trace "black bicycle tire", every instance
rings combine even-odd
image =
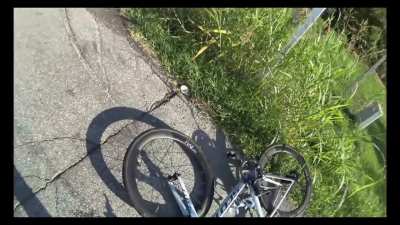
[[[312,181],[309,169],[307,165],[303,156],[299,153],[292,147],[288,145],[284,144],[279,144],[268,147],[264,152],[260,158],[259,163],[262,169],[268,163],[269,157],[276,153],[283,152],[290,154],[300,163],[305,165],[304,169],[306,181],[306,186],[305,197],[303,203],[296,209],[292,211],[288,212],[277,210],[280,216],[285,217],[295,217],[305,212],[309,204],[311,199],[312,189]],[[260,198],[260,201],[265,209],[269,212],[271,209],[270,202],[266,202],[266,198]],[[277,193],[273,193],[272,199],[275,199]]]
[[[141,202],[141,198],[139,193],[137,187],[132,168],[136,168],[136,160],[134,160],[138,153],[138,147],[141,143],[149,138],[156,136],[172,136],[175,138],[180,138],[183,142],[187,142],[196,148],[196,159],[206,171],[206,177],[207,179],[206,186],[208,190],[206,190],[206,199],[202,203],[200,209],[197,209],[197,212],[200,217],[205,215],[208,211],[211,205],[213,197],[214,191],[214,177],[212,172],[208,164],[205,156],[201,149],[191,138],[184,134],[178,131],[172,129],[160,128],[154,128],[146,131],[138,135],[128,148],[128,149],[124,157],[122,173],[123,181],[126,190],[129,198],[134,208],[138,211],[141,216],[146,217],[155,217],[157,216],[145,210]],[[134,185],[130,184],[134,183]]]

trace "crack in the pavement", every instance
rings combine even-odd
[[[90,66],[90,65],[86,59],[83,55],[81,51],[81,50],[77,44],[76,36],[75,35],[73,31],[71,26],[67,8],[64,8],[65,15],[65,19],[64,23],[68,36],[73,47],[81,63],[90,74],[93,74],[93,70]]]
[[[130,125],[137,121],[133,121],[128,123],[122,127],[117,131],[106,138],[102,143],[98,144],[91,142],[95,146],[90,150],[82,157],[77,161],[69,166],[65,169],[57,173],[51,178],[44,178],[34,175],[29,175],[24,177],[35,177],[45,182],[45,184],[34,192],[30,197],[25,199],[17,204],[14,208],[14,211],[20,206],[37,194],[42,191],[46,189],[48,185],[52,183],[59,178],[65,173],[77,165],[94,152],[99,149],[112,138],[117,135]],[[86,58],[82,54],[81,50],[77,44],[77,40],[71,26],[69,17],[67,9],[64,9],[65,13],[65,27],[69,37],[72,45],[80,61],[88,72],[93,76],[94,72]],[[178,94],[171,85],[171,84],[164,79],[160,79],[172,90],[166,93],[163,98],[151,104],[149,108],[144,112],[142,116],[155,110],[168,102]],[[90,142],[90,140],[81,138],[71,137],[57,137],[53,138],[37,141],[26,142],[20,145],[15,146],[14,149],[19,148],[26,145],[33,144],[40,144],[45,142],[49,142],[66,139],[76,140]],[[151,62],[150,65],[152,71],[160,78],[159,71],[155,68],[154,62]],[[98,50],[98,54],[102,53],[101,44],[99,39],[97,40]],[[113,100],[108,92],[108,88],[106,86],[106,94]],[[98,59],[101,67],[102,62],[101,55]],[[137,55],[143,59],[143,55],[135,54]],[[102,72],[105,75],[104,67]],[[146,62],[150,62],[147,58]],[[99,35],[97,32],[97,38]],[[95,79],[97,78],[95,75]]]
[[[171,90],[165,94],[163,98],[159,100],[154,102],[149,108],[147,112],[151,112],[168,102],[175,96],[177,95],[177,92],[175,90]]]
[[[146,48],[141,41],[137,40],[131,32],[129,28],[131,24],[131,23],[128,19],[121,15],[120,18],[123,18],[122,23],[125,28],[125,31],[127,35],[127,39],[129,46],[135,51],[132,51],[133,54],[141,59],[149,65],[152,72],[170,89],[177,89],[177,85],[175,81],[170,77],[166,75],[164,75],[168,73],[166,71],[162,69],[162,66],[157,58],[150,52],[145,50]],[[136,59],[136,63],[138,62]]]
[[[132,48],[137,51],[141,53],[141,54],[137,53],[133,51],[133,54],[141,59],[145,62],[150,66],[150,70],[170,89],[177,89],[177,85],[175,81],[171,78],[169,76],[165,75],[165,73],[157,61],[157,60],[152,57],[147,55],[147,53],[142,49],[144,48],[136,45],[140,43],[137,43],[132,37],[128,36],[128,42],[131,47]],[[137,59],[136,62],[138,62]]]
[[[165,75],[166,72],[162,69],[160,62],[152,54],[145,50],[143,43],[135,38],[129,30],[129,26],[132,22],[122,14],[119,16],[123,19],[123,23],[126,29],[128,36],[127,40],[129,44],[136,52],[134,50],[133,54],[138,57],[145,61],[150,67],[151,71],[172,91],[169,93],[175,92],[175,96],[177,94],[178,84],[174,79],[169,76]],[[198,129],[200,128],[199,124],[195,115],[194,111],[193,111],[196,106],[192,106],[193,102],[183,96],[179,96],[182,101],[187,105],[194,120]],[[136,53],[140,51],[141,54]]]
[[[97,59],[98,61],[99,66],[101,69],[104,77],[106,81],[103,80],[103,82],[105,86],[105,91],[107,95],[108,98],[115,104],[116,102],[112,96],[110,92],[111,90],[111,84],[107,76],[107,73],[105,68],[103,64],[103,60],[102,45],[103,39],[102,39],[100,30],[96,17],[94,16],[93,18],[95,22],[96,32]]]
[[[169,89],[178,91],[178,82],[171,76],[165,75],[168,74],[162,67],[162,65],[154,54],[151,48],[149,49],[143,41],[136,38],[134,34],[131,32],[130,27],[132,23],[128,17],[123,13],[120,13],[120,18],[122,18],[122,23],[125,28],[125,31],[127,35],[127,40],[129,44],[134,51],[133,52],[134,55],[140,58],[149,65],[151,70]],[[194,110],[195,108],[200,109],[194,102],[184,96],[180,95],[179,94],[179,98],[187,105],[190,110],[190,112],[195,121],[197,128],[200,128],[199,124],[195,115]]]
[[[159,100],[154,102],[149,108],[147,111],[143,112],[144,113],[140,116],[138,117],[140,118],[144,116],[148,113],[150,113],[154,111],[154,110],[167,103],[175,96],[176,96],[176,92],[174,91],[169,91],[171,92],[167,92],[163,98]],[[100,145],[100,146],[108,142],[108,140],[122,132],[122,131],[130,125],[134,124],[137,121],[135,120],[126,124],[119,129],[114,133],[108,136]]]
[[[71,137],[66,136],[64,137],[56,137],[42,140],[38,141],[33,141],[25,142],[19,145],[14,146],[14,150],[15,149],[22,147],[26,145],[36,144],[40,144],[46,142],[52,142],[58,140],[70,139],[71,140],[88,141],[90,142],[90,140],[84,139],[83,138]]]
[[[65,16],[64,24],[67,34],[68,37],[75,51],[78,56],[80,62],[94,80],[98,81],[105,90],[105,93],[108,99],[110,99],[112,103],[116,104],[116,100],[114,100],[109,92],[109,85],[102,79],[97,76],[86,57],[82,54],[82,50],[81,49],[77,43],[78,43],[75,33],[73,31],[71,24],[70,16],[69,16],[67,8],[64,8]],[[97,38],[96,43],[98,52],[98,57],[102,57],[100,56],[99,55],[99,51],[101,54],[101,47],[99,44],[100,41],[99,38],[101,39],[98,26],[97,21],[95,21],[95,25],[97,30],[96,37]],[[103,73],[105,73],[104,68],[102,65],[102,62],[100,62],[99,65],[103,70]],[[106,77],[107,81],[109,80]]]
[[[59,213],[58,204],[59,199],[58,196],[59,198],[58,193],[58,185],[56,182],[55,186],[55,190],[56,188],[55,193],[56,191],[55,196],[56,200],[55,201],[56,214],[58,214]]]
[[[22,177],[27,178],[32,178],[30,177],[36,178],[42,181],[46,181],[51,180],[49,178],[45,178],[35,175],[26,175]]]
[[[62,170],[53,175],[51,178],[44,178],[39,176],[33,175],[27,175],[23,177],[34,177],[44,182],[44,184],[32,192],[33,193],[17,203],[14,207],[14,211],[24,204],[39,193],[46,189],[47,187],[58,179],[64,174],[68,171],[76,166],[93,153],[101,150],[101,146],[107,143],[112,138],[117,135],[130,125],[137,121],[133,121],[123,126],[117,131],[107,137],[104,141],[99,144],[91,142],[91,141],[85,138],[73,137],[57,137],[45,139],[37,141],[33,141],[25,142],[19,145],[14,146],[14,150],[23,146],[41,144],[47,142],[51,142],[59,140],[78,140],[84,142],[88,142],[94,144],[95,146],[89,150],[79,159]],[[88,72],[97,80],[99,79],[94,73],[93,69],[88,61],[84,56],[80,48],[77,44],[77,40],[70,23],[70,20],[67,9],[64,9],[65,13],[65,17],[64,24],[70,41],[81,63]],[[177,93],[174,89],[165,94],[163,98],[151,104],[149,108],[145,111],[141,117],[145,115],[146,113],[150,113],[165,104],[169,102]],[[100,39],[97,40],[99,57],[98,60],[101,67],[102,65],[102,60],[101,55],[102,51],[101,40],[101,36],[98,32],[96,37],[100,37]],[[113,100],[108,90],[109,85],[106,84],[106,94]],[[150,65],[152,71],[158,76],[158,71],[156,72],[153,64]],[[103,72],[106,77],[106,72],[104,67],[102,67]],[[100,78],[102,84],[104,81]],[[58,201],[58,197],[56,197],[56,201]],[[168,83],[163,82],[168,86]]]
[[[43,178],[39,176],[34,175],[30,175],[24,176],[22,177],[35,177],[42,180],[43,181],[45,181],[45,184],[36,190],[31,195],[19,202],[14,206],[14,211],[19,207],[32,198],[37,194],[47,188],[47,186],[55,181],[65,173],[77,165],[90,155],[97,150],[101,149],[101,145],[105,144],[111,137],[110,135],[108,138],[99,145],[94,143],[87,139],[76,138],[70,137],[57,137],[55,138],[38,141],[29,142],[18,146],[16,147],[19,147],[30,144],[40,144],[40,143],[53,141],[61,139],[75,139],[77,140],[90,142],[91,143],[96,145],[91,149],[82,157],[78,160],[64,169],[55,174],[52,178]]]
[[[21,147],[25,145],[34,144],[38,144],[46,142],[50,142],[58,140],[69,139],[75,140],[86,141],[96,145],[90,150],[82,157],[74,163],[69,166],[65,169],[57,173],[51,178],[44,178],[34,175],[28,175],[23,177],[35,177],[44,181],[46,181],[44,185],[33,192],[33,194],[21,201],[17,203],[14,207],[14,211],[28,201],[37,194],[46,189],[48,185],[52,183],[62,176],[65,173],[77,165],[90,155],[97,150],[101,149],[101,146],[107,143],[113,137],[117,135],[130,125],[136,122],[136,120],[126,124],[119,129],[114,133],[108,136],[104,141],[99,144],[94,143],[87,139],[78,138],[74,137],[57,137],[49,139],[38,141],[33,141],[24,143],[20,145],[14,147],[14,149]],[[142,117],[151,112],[170,101],[176,95],[176,91],[172,91],[165,94],[165,95],[162,99],[155,102],[151,105],[150,109],[143,113],[140,117]]]
[[[65,173],[77,165],[81,162],[88,156],[97,150],[100,149],[99,146],[96,146],[88,151],[86,154],[74,163],[69,166],[65,169],[60,171],[54,175],[53,176],[52,178],[46,180],[48,181],[42,186],[36,190],[32,192],[32,195],[19,202],[18,203],[14,208],[14,211],[19,207],[36,195],[47,188],[47,186],[55,181]]]

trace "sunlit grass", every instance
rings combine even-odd
[[[283,62],[275,67],[280,52],[298,26],[292,22],[292,9],[211,9],[128,9],[123,12],[135,25],[130,29],[136,37],[141,37],[155,52],[165,70],[180,82],[187,84],[190,88],[193,98],[207,106],[208,111],[216,123],[226,131],[233,143],[242,148],[248,156],[259,156],[273,139],[292,145],[305,157],[313,175],[313,196],[307,214],[311,216],[381,216],[386,214],[386,205],[378,188],[385,188],[385,179],[381,180],[383,171],[376,172],[376,168],[368,171],[360,157],[371,149],[370,136],[364,131],[357,130],[352,122],[342,111],[353,103],[343,93],[343,87],[357,75],[363,72],[364,66],[351,54],[347,51],[344,37],[340,34],[324,31],[324,23],[320,20],[287,56]]]

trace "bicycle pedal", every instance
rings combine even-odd
[[[176,172],[172,175],[168,175],[167,178],[169,181],[174,181],[178,179],[178,178],[181,174]]]
[[[226,154],[228,158],[236,158],[237,154],[236,156],[236,152],[232,151],[228,151],[230,152],[226,152],[228,153]]]

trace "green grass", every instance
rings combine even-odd
[[[359,86],[355,93],[353,98],[351,100],[351,105],[350,109],[354,112],[361,110],[365,105],[367,103],[374,101],[376,101],[381,104],[384,113],[386,116],[386,91],[385,87],[376,75],[371,75],[373,76],[368,76],[364,79],[359,82]],[[382,122],[386,128],[386,117],[382,117]]]
[[[368,104],[373,101],[378,102],[382,107],[383,112],[383,116],[373,123],[366,128],[367,133],[371,136],[371,140],[376,146],[377,150],[370,148],[365,155],[369,156],[366,158],[369,164],[373,164],[376,157],[380,159],[382,153],[386,157],[386,104],[386,88],[375,74],[367,77],[359,82],[359,87],[350,101],[349,109],[354,113],[356,113],[361,110]],[[365,72],[366,70],[369,68],[365,68]]]
[[[330,18],[332,22],[332,28],[338,32],[343,32],[347,37],[349,48],[360,56],[364,62],[371,66],[377,62],[380,58],[386,54],[386,8],[341,8],[339,9],[328,9],[323,15],[324,18]],[[384,65],[377,69],[378,73],[380,74],[386,71],[386,67]]]
[[[194,100],[205,106],[217,125],[223,128],[234,145],[241,147],[249,157],[260,155],[276,136],[278,142],[291,144],[305,157],[313,175],[313,196],[307,214],[311,216],[386,216],[386,203],[381,190],[386,184],[378,159],[373,153],[370,135],[365,131],[358,130],[342,111],[353,101],[342,96],[343,88],[356,76],[364,71],[364,66],[347,50],[345,36],[332,32],[324,32],[324,21],[319,21],[291,51],[280,66],[272,67],[277,61],[278,51],[282,49],[298,26],[292,22],[292,9],[127,9],[122,12],[133,22],[132,35],[153,50],[164,68],[174,79],[189,86]],[[270,71],[268,77],[259,71]],[[377,162],[371,164],[361,159]]]
[[[386,186],[385,179],[382,179],[382,174],[386,173],[384,170],[386,154],[386,89],[377,76],[373,75],[368,77],[360,82],[359,88],[351,101],[351,105],[350,109],[355,112],[360,111],[368,102],[376,101],[381,105],[384,113],[383,116],[366,128],[366,132],[370,135],[370,142],[376,145],[376,147],[366,144],[365,144],[359,148],[364,150],[360,160],[367,163],[363,163],[363,168],[367,176],[359,181],[365,185],[372,185],[370,187],[374,192],[383,194],[373,196],[369,196],[367,192],[360,193],[360,197],[363,197],[369,199],[367,206],[362,207],[348,204],[346,207],[353,207],[362,212],[364,208],[368,208],[369,204],[378,204],[375,202],[384,202],[386,205]]]

